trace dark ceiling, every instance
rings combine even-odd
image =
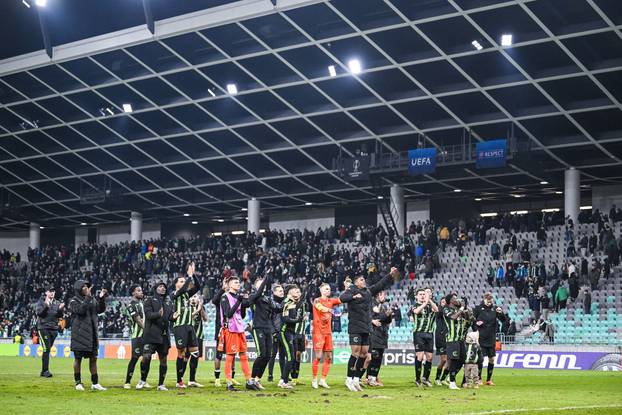
[[[528,159],[511,161],[505,169],[477,170],[472,163],[439,168],[435,175],[410,178],[403,174],[385,179],[404,183],[407,197],[506,197],[517,190],[533,198],[558,198],[565,167],[579,167],[586,192],[591,185],[622,182],[622,3],[617,0],[558,0],[516,1],[462,0],[338,0],[317,2],[248,19],[7,73],[0,72],[0,178],[4,196],[19,213],[0,218],[1,228],[18,228],[35,219],[46,226],[128,221],[129,210],[142,210],[146,219],[175,220],[189,213],[194,219],[239,218],[250,197],[260,198],[265,209],[374,202],[376,195],[369,184],[347,184],[332,168],[340,149],[347,154],[364,145],[369,151],[400,152],[415,147],[420,136],[436,146],[459,145],[467,134],[475,141],[509,136],[531,148]],[[0,39],[15,39],[0,45],[0,59],[44,49],[37,11],[44,13],[53,46],[146,24],[141,0],[88,1],[49,0],[46,9],[26,8],[20,0],[4,0],[0,6]],[[156,21],[211,7],[224,7],[247,2],[150,0]],[[121,197],[105,205],[80,204],[81,191],[106,185]],[[360,60],[363,72],[355,75],[347,69],[350,59]],[[502,34],[513,34],[512,46],[500,46]],[[233,96],[226,90],[234,82],[239,92]],[[130,103],[134,112],[124,114],[122,105]],[[335,65],[337,76],[329,76],[328,66]],[[484,48],[477,50],[472,43],[475,39]]]

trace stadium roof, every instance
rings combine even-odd
[[[581,169],[583,185],[618,183],[622,158],[622,6],[618,0],[491,1],[487,0],[336,0],[330,1],[278,0],[275,8],[270,0],[183,2],[147,0],[147,14],[141,0],[110,0],[106,1],[48,0],[46,7],[37,7],[32,0],[4,0],[0,6],[0,140],[0,181],[20,215],[0,218],[0,228],[19,228],[32,219],[49,226],[128,221],[129,209],[142,211],[146,219],[175,220],[187,214],[200,218],[242,219],[248,198],[260,198],[264,209],[374,202],[377,196],[369,184],[349,184],[334,171],[333,159],[363,146],[369,151],[400,152],[416,147],[419,139],[439,147],[509,136],[531,149],[528,161],[511,161],[505,169],[476,170],[472,162],[439,168],[430,176],[408,177],[405,172],[384,179],[404,183],[407,197],[505,197],[518,191],[535,198],[560,198],[564,170],[571,165]],[[107,189],[122,197],[101,205],[80,204],[80,195],[90,188]],[[154,21],[155,37],[146,27],[150,17]],[[45,50],[45,35],[52,53],[51,60]]]

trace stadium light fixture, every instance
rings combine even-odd
[[[540,181],[541,186],[542,185],[546,185],[550,183],[547,181]]]
[[[513,215],[523,215],[528,213],[528,211],[526,210],[520,210],[516,211],[511,211],[510,214]]]
[[[452,191],[458,193],[462,192],[462,189],[455,189]]]
[[[224,219],[217,219],[216,221],[220,223],[224,223]]]
[[[328,65],[328,70],[330,77],[336,77],[337,73],[336,74],[336,69],[334,65],[330,65],[329,67]]]
[[[377,199],[382,200],[383,198],[383,196],[377,196]]]
[[[513,42],[513,38],[512,34],[503,34],[501,38],[501,45],[504,46],[511,46]]]
[[[259,229],[259,233],[265,233],[265,229]]]
[[[561,191],[555,191],[555,194],[560,195],[564,193]]]
[[[247,208],[243,208],[242,207],[241,211],[245,212],[249,210]]]
[[[588,206],[580,206],[580,210],[592,210],[592,206],[590,205]]]
[[[474,49],[478,50],[478,51],[483,49],[483,46],[476,40],[474,40],[470,43],[476,48]]]
[[[358,74],[362,72],[362,68],[360,60],[356,59],[352,59],[348,61],[348,66],[350,70],[353,74]]]
[[[27,2],[29,1],[23,0],[22,1],[22,2],[24,5],[25,6],[28,8],[30,8],[31,7],[29,3]]]
[[[305,202],[305,206],[310,206],[313,204],[310,202]]]
[[[236,84],[227,84],[227,89],[228,93],[232,95],[236,95],[238,92],[238,90]]]
[[[245,231],[232,231],[231,234],[234,235],[241,235],[245,234]]]
[[[35,0],[35,4],[39,7],[45,7],[47,3],[47,0]]]
[[[522,198],[526,196],[524,195],[514,194],[510,195],[515,198]]]
[[[542,209],[541,212],[546,213],[551,213],[558,212],[561,210],[558,208],[544,208],[546,209]]]
[[[82,221],[81,226],[85,226],[88,224],[84,222],[83,223]]]
[[[191,216],[187,213],[184,213],[183,215],[184,217],[188,217]]]
[[[212,236],[222,236],[222,232],[214,232],[213,231]]]
[[[198,221],[193,221],[191,222],[193,225],[197,225],[198,223]]]
[[[490,212],[488,213],[482,213],[481,212],[480,217],[494,217],[498,215],[496,212]]]
[[[132,105],[130,104],[123,104],[123,111],[126,113],[131,113],[133,110]]]
[[[478,201],[482,201],[482,198],[476,198],[473,200]]]
[[[43,226],[38,227],[42,230],[46,228]]]

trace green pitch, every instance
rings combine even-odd
[[[100,383],[110,389],[105,392],[78,392],[73,389],[73,378],[70,359],[51,359],[52,379],[39,378],[40,360],[34,358],[0,357],[0,400],[3,414],[134,414],[147,415],[159,413],[194,414],[338,414],[417,414],[422,415],[479,413],[484,414],[523,413],[552,414],[622,414],[622,373],[610,372],[522,370],[495,370],[496,387],[483,387],[478,390],[449,391],[445,386],[418,390],[412,382],[414,369],[410,367],[383,367],[380,375],[386,387],[370,389],[357,393],[348,392],[343,384],[345,369],[344,365],[334,365],[329,376],[330,390],[313,390],[310,386],[310,365],[304,365],[301,369],[303,385],[297,386],[293,392],[286,392],[265,381],[266,392],[230,392],[213,387],[212,363],[200,362],[197,380],[207,388],[178,391],[174,389],[174,362],[169,362],[168,392],[125,390],[121,388],[125,378],[126,361],[99,360]],[[149,381],[153,386],[157,381],[158,363],[153,361]],[[84,361],[82,376],[86,388],[90,388],[90,377]],[[134,374],[133,385],[138,381],[138,371]]]

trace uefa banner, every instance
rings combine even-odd
[[[494,168],[505,167],[506,163],[507,141],[506,139],[500,139],[496,140],[492,140],[479,143],[476,144],[476,168]]]
[[[436,158],[437,152],[436,148],[423,148],[425,149],[408,150],[408,171],[410,175],[421,175],[435,172],[436,164]]]
[[[343,162],[343,175],[347,181],[363,181],[369,179],[370,161],[370,156],[357,156],[359,157],[345,159]]]

